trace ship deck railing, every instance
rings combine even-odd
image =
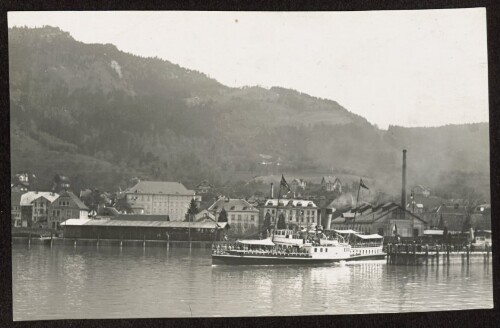
[[[249,256],[247,255],[254,256],[268,256],[277,257],[275,256],[284,257],[292,257],[307,258],[311,258],[312,256],[308,253],[299,253],[291,252],[293,253],[279,252],[272,252],[258,251],[236,250],[214,250],[211,255],[244,255]]]

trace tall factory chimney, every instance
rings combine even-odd
[[[405,219],[406,201],[406,154],[407,150],[405,148],[403,151],[403,158],[402,177],[402,187],[401,204],[402,210],[403,208],[402,215],[401,219]]]
[[[273,199],[274,197],[274,185],[271,181],[270,195],[270,199]]]

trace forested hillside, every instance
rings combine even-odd
[[[229,88],[203,74],[157,58],[144,58],[122,52],[112,45],[86,44],[76,41],[67,33],[55,27],[34,28],[14,28],[9,30],[9,66],[11,130],[11,155],[12,171],[32,171],[38,175],[41,186],[46,186],[54,174],[62,173],[71,177],[76,188],[93,187],[108,189],[125,186],[132,177],[182,181],[190,186],[205,178],[217,184],[247,176],[269,173],[270,165],[261,165],[263,155],[275,164],[271,170],[285,172],[332,172],[339,171],[387,179],[390,185],[392,176],[399,177],[401,148],[407,147],[411,161],[409,169],[415,179],[427,179],[448,172],[460,171],[483,175],[488,173],[488,124],[413,129],[392,127],[387,131],[380,130],[365,119],[350,112],[334,101],[316,98],[296,91],[277,87],[266,89],[258,87]]]

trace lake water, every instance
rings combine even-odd
[[[202,249],[128,248],[101,247],[31,246],[14,245],[12,255],[13,287],[13,320],[116,318],[251,316],[343,314],[474,309],[493,307],[492,277],[492,264],[482,264],[417,267],[389,266],[383,261],[316,267],[282,266],[211,266],[210,250]]]

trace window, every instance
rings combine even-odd
[[[314,248],[314,252],[317,252],[317,248]]]
[[[320,248],[320,252],[323,252],[323,248]]]
[[[325,248],[325,252],[328,252],[328,248]]]
[[[255,216],[253,215],[251,215],[250,218],[251,221],[254,221],[255,220]]]
[[[238,221],[241,221],[242,218],[240,214],[238,214],[237,217]]]

